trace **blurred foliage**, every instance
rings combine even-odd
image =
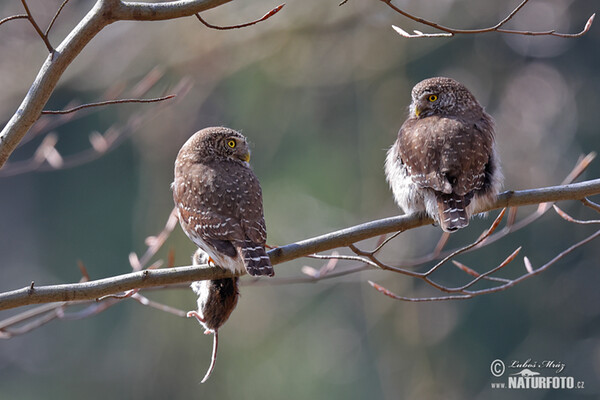
[[[282,245],[361,222],[398,214],[382,173],[384,157],[406,115],[411,86],[425,78],[442,74],[463,81],[495,118],[507,189],[517,189],[559,184],[582,152],[599,151],[600,31],[597,22],[582,39],[510,36],[493,33],[447,39],[402,39],[390,26],[428,31],[374,0],[351,0],[340,8],[337,0],[292,1],[272,19],[244,30],[211,31],[192,18],[153,23],[118,22],[104,29],[69,68],[46,108],[59,109],[73,99],[93,101],[115,81],[131,86],[156,65],[167,72],[153,95],[160,95],[183,77],[190,76],[195,86],[176,106],[164,108],[120,147],[99,160],[74,169],[21,175],[0,180],[0,290],[6,291],[35,282],[39,285],[78,281],[77,259],[84,261],[93,279],[128,272],[127,253],[144,251],[144,238],[161,230],[171,208],[172,165],[179,147],[197,129],[220,124],[241,130],[253,144],[253,166],[262,183],[270,245]],[[566,363],[565,375],[586,381],[585,391],[510,391],[510,399],[596,398],[600,393],[600,293],[599,246],[591,244],[575,252],[545,273],[507,291],[462,302],[419,304],[396,302],[374,291],[365,281],[370,278],[404,295],[432,295],[419,281],[377,271],[309,285],[244,286],[239,306],[221,332],[219,357],[214,375],[204,386],[198,383],[208,366],[212,341],[196,323],[126,301],[95,317],[79,321],[54,322],[31,333],[0,343],[0,399],[114,398],[331,398],[508,399],[508,392],[490,389],[492,360],[554,360]],[[46,55],[44,46],[28,23],[15,20],[0,27],[0,118],[6,122],[16,109]],[[593,231],[593,227],[570,225],[550,212],[539,222],[497,244],[459,259],[474,268],[490,268],[519,245],[536,266]],[[473,28],[493,25],[517,5],[517,1],[433,0],[398,0],[393,3],[423,17],[456,27]],[[516,29],[578,32],[598,5],[584,0],[532,1],[508,26]],[[88,133],[104,130],[147,105],[111,106],[59,128],[58,150],[69,155],[86,147]],[[234,24],[257,18],[279,3],[264,0],[248,2],[235,1],[202,15],[213,24]],[[439,229],[428,227],[404,234],[389,247],[386,258],[399,260],[428,253],[438,240]],[[57,22],[50,41],[57,44],[91,7],[93,0],[71,1]],[[193,247],[178,227],[159,256],[174,248],[177,265],[189,265]],[[172,290],[148,295],[152,298],[186,310],[196,306],[192,291]],[[44,26],[62,1],[30,1],[30,7]],[[473,240],[490,220],[481,220],[451,238],[454,245]],[[297,276],[301,265],[319,266],[318,261],[306,259],[277,266],[277,276]],[[577,218],[592,216],[575,202],[560,205]],[[1,17],[21,12],[19,1],[0,4]],[[39,139],[17,151],[13,160],[32,154]],[[600,161],[594,162],[585,177],[600,177]],[[22,310],[2,313],[4,318]]]

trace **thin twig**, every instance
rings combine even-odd
[[[12,176],[34,171],[41,171],[72,168],[95,160],[118,147],[126,138],[140,128],[142,123],[158,115],[158,111],[164,106],[162,101],[149,109],[132,114],[128,119],[124,126],[112,126],[103,134],[94,131],[88,136],[92,147],[79,152],[62,157],[54,147],[58,138],[55,134],[48,134],[41,143],[32,158],[8,163],[0,171],[0,176]],[[72,120],[73,116],[79,117],[97,108],[86,108],[75,113],[50,116],[44,118],[54,118],[64,123]],[[178,99],[183,98],[189,90],[190,82],[185,78],[173,89]],[[153,73],[152,71],[131,90],[142,95],[151,87],[147,83],[148,79]],[[60,163],[52,162],[60,159]],[[49,123],[48,127],[53,126]]]
[[[464,272],[474,277],[479,277],[483,275],[479,273],[472,269],[468,267],[464,264],[455,260],[451,260],[453,264]],[[511,281],[508,279],[492,276],[484,276],[483,278],[487,280],[506,283]]]
[[[47,38],[51,29],[62,10],[65,7],[69,0],[64,0],[63,2],[57,11],[54,15],[46,30],[43,36]]]
[[[515,30],[502,29],[500,28],[513,18],[525,5],[530,0],[524,0],[505,18],[495,25],[490,27],[477,29],[458,29],[447,27],[411,14],[403,10],[392,4],[391,0],[379,0],[386,4],[396,12],[414,21],[434,28],[442,31],[445,33],[432,33],[428,34],[414,29],[415,34],[411,34],[393,24],[392,27],[397,33],[406,38],[420,38],[447,37],[451,37],[457,34],[478,34],[492,32],[497,32],[511,34],[534,36],[554,36],[566,38],[574,38],[579,37],[587,33],[590,29],[596,15],[592,13],[581,32],[573,34],[563,33],[559,33],[554,30],[536,32]]]
[[[493,274],[497,272],[505,267],[514,260],[519,253],[523,247],[519,247],[512,252],[509,256],[496,267],[491,269],[484,273],[480,274],[471,281],[464,285],[459,287],[449,289],[443,291],[450,293],[455,293],[455,292],[468,294],[477,293],[475,292],[467,292],[466,290],[474,285],[481,280],[489,277]]]
[[[419,273],[409,271],[403,268],[386,265],[383,267],[385,269],[425,279],[427,283],[437,285],[432,281],[428,277],[444,264],[455,257],[477,246],[485,240],[496,230],[504,216],[507,208],[504,208],[495,219],[489,229],[488,229],[475,241],[465,246],[453,251],[425,272]],[[441,290],[441,286],[437,288]]]
[[[295,284],[314,283],[325,280],[328,280],[345,276],[368,270],[372,270],[372,267],[367,264],[360,262],[343,268],[339,267],[333,272],[320,276],[310,276],[310,275],[295,277],[290,277],[280,278],[276,277],[268,279],[253,278],[247,280],[241,281],[241,285],[263,286],[282,285]]]
[[[49,53],[53,54],[55,51],[51,44],[50,43],[48,37],[44,34],[35,20],[32,15],[27,4],[26,0],[21,0],[21,1],[26,12],[29,20],[32,25],[45,44],[49,52]]]
[[[579,224],[585,225],[586,224],[600,224],[600,220],[586,220],[586,221],[575,219],[555,205],[553,205],[554,209],[559,216],[569,222]]]
[[[541,267],[534,269],[528,259],[524,257],[527,273],[504,284],[489,288],[483,289],[476,291],[467,291],[466,294],[455,295],[434,297],[416,297],[400,296],[396,294],[376,283],[369,281],[369,284],[382,293],[394,299],[410,302],[429,302],[436,301],[459,300],[467,299],[486,294],[494,293],[505,290],[518,284],[532,277],[541,273],[561,259],[576,249],[586,244],[600,236],[600,229],[594,233],[581,241],[574,244],[557,255]],[[500,269],[497,266],[495,270]]]
[[[137,301],[142,305],[157,309],[161,311],[169,313],[181,317],[187,317],[187,312],[164,304],[153,301],[147,298],[139,293],[136,293],[130,297]]]
[[[258,23],[266,20],[274,15],[282,9],[285,5],[285,2],[270,11],[260,18],[256,20],[246,23],[237,25],[227,26],[221,26],[213,25],[207,22],[201,17],[199,13],[195,14],[198,20],[203,24],[209,28],[219,30],[226,30],[237,29],[246,27],[254,25]]]
[[[164,96],[156,98],[146,99],[124,99],[110,100],[92,103],[88,103],[77,106],[69,109],[63,110],[45,110],[40,113],[46,115],[52,114],[51,115],[69,114],[83,109],[102,106],[115,104],[132,103],[152,103],[159,102],[171,99],[177,96],[175,93],[170,95]]]
[[[4,18],[0,20],[0,25],[1,25],[12,20],[21,19],[29,19],[29,16],[26,14],[17,14],[19,15],[14,15]]]
[[[586,206],[600,213],[600,204],[597,204],[591,201],[586,197],[580,201]]]

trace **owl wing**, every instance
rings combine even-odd
[[[409,118],[401,127],[397,143],[401,160],[407,167],[412,179],[417,185],[447,194],[453,193],[463,196],[481,188],[485,181],[485,169],[492,151],[493,138],[490,133],[482,131],[475,125],[468,125],[457,119],[432,116],[424,119]]]
[[[269,258],[265,251],[266,235],[266,228],[263,214],[262,193],[258,179],[250,168],[237,164],[228,170],[228,184],[226,192],[233,200],[234,197],[237,207],[235,211],[241,227],[244,237],[244,241],[235,243],[235,246],[240,248],[247,272],[253,276],[258,276],[262,275],[273,276],[274,271]]]
[[[193,239],[197,237],[213,247],[218,251],[230,257],[235,257],[237,253],[232,243],[235,241],[242,241],[244,237],[242,229],[239,223],[231,218],[207,211],[198,212],[187,207],[183,207],[179,206],[179,216],[181,224],[186,227],[186,233]]]
[[[231,257],[235,257],[236,253],[231,241],[243,241],[245,236],[243,230],[230,202],[223,201],[221,193],[215,190],[215,183],[218,187],[220,182],[215,182],[215,174],[212,170],[200,165],[194,165],[189,173],[177,176],[173,184],[173,196],[178,209],[180,222],[184,228],[185,233],[196,242],[195,237],[206,242],[219,251]]]
[[[237,190],[236,194],[238,206],[237,215],[243,232],[246,238],[252,242],[263,246],[266,242],[266,227],[263,212],[263,208],[262,191],[258,179],[250,168],[241,168],[233,173],[233,182],[237,182]]]

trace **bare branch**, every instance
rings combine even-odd
[[[2,167],[25,135],[40,116],[43,109],[63,73],[89,42],[103,29],[110,24],[119,20],[137,20],[141,21],[173,19],[192,15],[227,3],[232,0],[183,0],[160,3],[147,3],[125,2],[117,0],[97,0],[93,7],[72,31],[46,59],[34,81],[18,109],[0,133],[0,167]]]
[[[464,272],[476,278],[481,277],[487,280],[501,282],[505,283],[510,281],[509,279],[501,278],[493,276],[486,276],[481,274],[461,263],[455,260],[452,260],[452,263]],[[514,257],[512,255],[508,257],[512,257],[511,262]]]
[[[19,15],[14,15],[4,18],[0,20],[0,25],[1,25],[12,20],[23,19],[29,19],[29,16],[26,14],[17,14]]]
[[[587,198],[585,198],[581,200],[584,205],[600,213],[600,205],[595,203],[591,201]]]
[[[276,263],[286,262],[296,258],[327,251],[340,247],[347,247],[354,243],[380,235],[412,229],[434,223],[431,219],[418,214],[409,214],[377,220],[301,241],[271,250],[269,254]],[[500,208],[538,204],[544,202],[554,202],[564,200],[579,200],[592,195],[600,193],[600,179],[565,185],[519,191],[508,191],[500,194],[495,204],[486,209],[477,211],[482,212]]]
[[[584,221],[576,219],[572,217],[555,205],[553,205],[553,207],[557,214],[562,218],[569,222],[579,224],[585,225],[586,224],[600,224],[600,220],[590,220]]]
[[[7,309],[29,304],[37,304],[50,302],[65,301],[90,300],[137,288],[160,286],[184,282],[231,277],[231,273],[219,268],[206,268],[191,266],[168,269],[147,270],[81,283],[45,286],[37,286],[32,291],[29,285],[24,288],[0,294],[0,309]]]
[[[16,328],[6,329],[0,328],[0,338],[6,339],[26,333],[36,329],[48,323],[57,318],[60,318],[62,306],[57,306],[53,305],[52,311],[44,313],[43,315],[27,323],[25,323]],[[2,325],[8,325],[4,320]]]
[[[232,274],[217,267],[202,267],[187,266],[168,269],[146,270],[88,282],[48,286],[36,286],[32,289],[28,286],[24,288],[0,294],[0,310],[18,307],[23,305],[62,301],[89,300],[129,290],[169,285],[206,279],[216,279],[234,276]],[[384,234],[406,230],[432,223],[430,219],[417,214],[387,218],[359,225],[273,249],[268,253],[274,265],[313,254],[341,247],[347,247],[359,241]],[[600,194],[600,179],[568,185],[502,193],[495,204],[488,210],[564,200],[580,200],[588,196]],[[168,230],[173,223],[170,219],[165,228]],[[333,276],[338,272],[332,272],[325,277]],[[362,265],[355,268],[359,270],[365,269]],[[364,258],[356,258],[359,262],[364,262]],[[500,287],[508,287],[509,283]]]
[[[487,28],[464,30],[466,29],[458,29],[447,27],[442,25],[422,18],[409,13],[392,4],[391,0],[379,0],[386,4],[396,12],[414,21],[434,28],[443,31],[443,33],[424,33],[418,30],[414,30],[414,34],[411,34],[393,24],[392,27],[397,33],[406,38],[422,38],[445,37],[451,37],[457,34],[478,34],[492,32],[511,34],[534,36],[555,36],[565,38],[574,38],[582,36],[589,31],[595,18],[595,14],[591,15],[581,32],[573,34],[563,33],[559,33],[554,30],[536,32],[515,30],[509,30],[501,28],[517,14],[530,0],[524,0],[505,18],[495,25]]]
[[[151,300],[145,297],[139,293],[134,293],[131,297],[142,305],[157,309],[161,311],[176,315],[177,316],[187,318],[187,312],[176,308],[159,303]]]
[[[120,145],[124,140],[141,126],[141,121],[145,121],[158,115],[157,110],[162,105],[158,104],[144,112],[136,112],[130,116],[124,126],[117,127],[116,125],[111,126],[104,134],[97,132],[92,132],[89,136],[91,148],[62,157],[55,147],[58,139],[57,134],[49,133],[41,142],[33,157],[15,162],[9,162],[0,169],[0,176],[12,176],[33,171],[64,169],[79,166],[99,158]],[[161,74],[154,69],[149,73],[131,90],[131,94],[142,95],[154,85]],[[77,115],[77,118],[96,108],[83,105],[77,114],[62,114],[44,117],[59,120],[57,124],[47,123],[41,124],[45,127],[53,127],[72,120],[72,116]],[[190,84],[187,78],[183,78],[174,89],[175,95],[179,99],[185,96],[189,89]],[[143,102],[155,102],[153,98]],[[113,99],[102,103],[113,103]]]
[[[177,209],[178,208],[174,207],[171,212],[163,229],[157,236],[153,236],[146,238],[146,244],[148,248],[139,261],[140,265],[143,266],[147,265],[152,257],[157,253],[171,233],[176,226],[178,221],[177,214]]]
[[[219,26],[210,24],[201,17],[199,13],[195,14],[198,20],[207,27],[212,29],[221,30],[226,30],[237,29],[246,27],[251,26],[268,19],[274,15],[282,9],[285,5],[285,2],[270,11],[260,18],[256,20],[246,23],[237,25],[227,26]]]
[[[114,0],[110,0],[109,10],[115,20],[155,21],[179,18],[196,14],[233,1],[234,0],[181,0],[169,1],[158,3],[134,2],[127,2]]]
[[[594,233],[581,241],[576,243],[560,253],[545,264],[537,269],[533,269],[531,263],[527,257],[524,257],[524,262],[526,267],[527,273],[514,280],[509,280],[504,284],[489,288],[473,291],[463,291],[462,294],[456,295],[433,297],[414,297],[400,296],[381,286],[371,281],[368,282],[377,290],[389,297],[399,300],[411,302],[428,302],[435,301],[458,300],[467,299],[485,294],[494,293],[505,290],[518,284],[534,276],[539,274],[576,249],[586,244],[600,236],[600,229]],[[509,262],[513,260],[516,255],[514,252],[502,264],[482,275],[489,275],[504,267]]]
[[[156,98],[146,99],[126,99],[110,100],[92,103],[88,103],[64,110],[43,110],[40,114],[51,114],[55,115],[60,114],[67,114],[75,112],[83,109],[102,106],[115,104],[134,103],[152,103],[159,102],[171,99],[177,96],[174,94],[169,95]]]
[[[44,37],[48,38],[49,33],[53,26],[56,20],[61,12],[68,2],[70,0],[64,0],[60,7],[59,8],[56,12],[48,26],[44,34]]]
[[[35,20],[32,15],[27,4],[26,0],[21,0],[22,3],[27,15],[29,21],[43,41],[51,55],[51,57],[55,50],[54,49],[50,43],[48,37],[44,34]]]

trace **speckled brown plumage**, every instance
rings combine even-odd
[[[470,216],[486,205],[494,201],[501,187],[502,177],[495,148],[493,121],[466,87],[453,79],[440,77],[424,80],[413,87],[409,116],[400,129],[397,140],[388,153],[386,161],[386,176],[399,206],[407,213],[423,211],[430,216],[446,231],[451,232],[468,225]]]
[[[172,186],[175,203],[178,209],[180,223],[184,231],[192,241],[207,253],[215,264],[238,273],[245,271],[252,275],[265,275],[272,276],[274,272],[265,250],[266,236],[266,229],[263,215],[262,194],[259,182],[248,163],[250,154],[245,137],[232,129],[221,127],[204,128],[195,134],[182,146],[175,163],[175,178]]]

